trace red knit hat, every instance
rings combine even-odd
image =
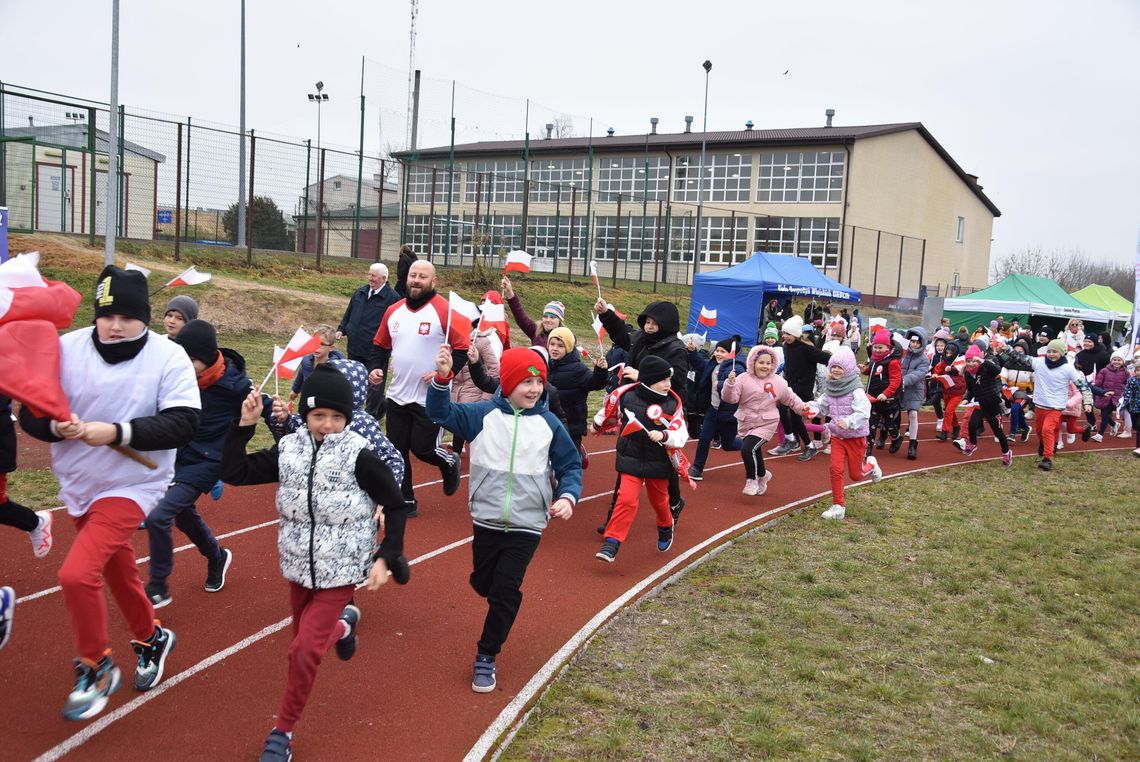
[[[891,347],[892,345],[892,341],[889,333],[884,329],[879,328],[873,335],[871,343],[873,345],[877,345],[875,344]]]
[[[967,350],[965,354],[965,360],[976,359],[984,359],[984,352],[976,345],[972,344]]]
[[[505,351],[500,358],[500,385],[503,396],[509,396],[519,384],[528,377],[535,376],[541,377],[545,384],[547,377],[546,364],[538,353],[528,347],[515,347]]]

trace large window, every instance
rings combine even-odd
[[[530,201],[538,203],[556,203],[560,198],[563,203],[570,203],[572,194],[571,187],[578,187],[577,196],[583,200],[588,178],[588,167],[586,158],[579,159],[548,159],[531,161],[530,186]]]
[[[431,203],[432,196],[433,178],[435,189],[435,202],[446,204],[448,187],[448,171],[446,162],[441,165],[417,163],[409,167],[407,174],[408,188],[408,203]],[[461,176],[456,165],[455,179],[452,190],[453,200],[458,200],[458,193],[460,188]]]
[[[468,162],[467,166],[465,198],[468,203],[475,203],[479,199],[483,204],[494,203],[511,203],[522,204],[524,183],[523,184],[524,164],[521,160],[500,160],[496,161]]]
[[[604,157],[599,158],[599,165],[597,186],[600,202],[616,202],[618,193],[627,201],[633,200],[640,201],[645,198],[651,201],[666,200],[668,195],[668,158],[659,156],[653,157],[636,156],[626,157]]]
[[[816,152],[778,152],[761,154],[756,198],[757,202],[792,203],[835,202],[841,201],[844,164],[843,152],[820,151]]]
[[[405,226],[404,241],[412,246],[415,251],[419,252],[423,252],[427,250],[428,238],[428,223],[430,219],[428,215],[407,215],[405,222]]]
[[[698,193],[701,159],[699,154],[677,157],[674,175],[674,187],[673,200],[680,202],[699,202],[701,194],[706,202],[748,202],[750,197],[752,170],[752,156],[748,154],[706,154],[704,161],[705,178],[703,184],[703,194]]]
[[[791,254],[809,259],[817,267],[833,268],[838,266],[839,232],[839,218],[760,217],[756,219],[754,249],[771,253]]]
[[[717,216],[701,218],[700,253],[702,263],[730,265],[744,261],[748,256],[748,216]],[[674,262],[691,262],[696,243],[694,237],[695,216],[672,217],[670,228],[668,258]]]
[[[554,258],[556,252],[559,260],[565,259],[569,251],[570,243],[574,244],[572,254],[574,258],[581,259],[588,247],[588,241],[586,233],[586,223],[584,215],[577,215],[574,221],[573,242],[570,241],[570,216],[565,214],[560,217],[552,216],[531,216],[528,221],[530,229],[528,238],[530,242],[529,252],[535,256]]]

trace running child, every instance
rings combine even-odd
[[[927,336],[925,329],[919,326],[906,331],[907,346],[902,355],[900,368],[902,379],[901,404],[907,415],[907,437],[909,441],[906,458],[910,460],[917,459],[919,413],[926,396],[927,378],[930,372],[931,362],[928,355]]]
[[[280,519],[278,535],[281,574],[289,583],[293,638],[289,650],[288,682],[274,725],[267,738],[260,759],[264,762],[286,762],[292,757],[292,734],[312,691],[323,656],[334,645],[338,658],[347,662],[356,652],[360,610],[350,603],[356,586],[363,581],[370,592],[380,589],[390,573],[399,584],[407,583],[410,573],[402,546],[408,508],[393,474],[358,433],[345,429],[354,415],[353,391],[347,377],[323,363],[314,368],[301,389],[300,412],[306,424],[268,449],[246,455],[245,450],[264,409],[260,394],[254,389],[244,401],[238,426],[232,427],[226,440],[222,468],[223,481],[236,486],[280,482],[275,501]],[[385,538],[376,548],[377,523],[383,513]]]
[[[900,448],[902,439],[900,431],[900,404],[896,395],[902,388],[901,354],[896,349],[890,334],[886,329],[879,328],[872,336],[868,363],[864,365],[862,372],[868,376],[866,393],[871,402],[871,412],[867,442],[867,456],[871,453],[872,442],[877,436],[876,447],[882,449],[888,436],[891,440],[889,452],[893,454]]]
[[[473,569],[469,581],[475,592],[488,600],[488,610],[476,649],[471,688],[476,693],[490,693],[497,686],[496,661],[517,616],[523,597],[520,586],[550,518],[569,519],[581,494],[582,474],[578,452],[562,423],[547,408],[543,398],[547,373],[545,364],[535,348],[517,347],[506,350],[500,359],[500,388],[490,400],[460,404],[451,401],[447,388],[453,377],[451,348],[444,343],[436,356],[436,375],[427,391],[426,412],[433,421],[468,441],[470,454],[469,509],[473,522]]]
[[[737,409],[735,404],[724,398],[724,387],[728,378],[734,374],[743,374],[746,369],[745,363],[733,353],[740,344],[741,337],[736,335],[717,342],[711,359],[703,357],[694,344],[690,343],[690,364],[697,376],[696,391],[690,397],[690,413],[697,412],[703,416],[696,451],[687,475],[695,481],[703,480],[703,472],[711,445],[717,440],[724,451],[738,451],[743,444],[738,435],[738,420],[735,416]]]
[[[1114,414],[1130,375],[1125,366],[1125,354],[1123,350],[1118,350],[1111,355],[1110,363],[1098,371],[1092,384],[1099,392],[1094,399],[1094,405],[1101,410],[1100,422],[1096,433],[1090,438],[1100,443],[1111,425],[1110,436],[1118,432],[1121,423],[1114,421]]]
[[[745,471],[743,494],[751,496],[763,495],[773,474],[765,466],[762,447],[774,437],[780,422],[779,405],[784,405],[798,414],[803,414],[806,405],[790,388],[785,380],[775,372],[777,360],[775,348],[765,345],[752,348],[747,359],[747,373],[738,376],[734,367],[729,374],[722,391],[722,401],[736,406],[735,415],[743,441],[740,449]]]
[[[844,472],[848,471],[853,480],[858,481],[868,478],[877,483],[883,475],[875,457],[866,454],[871,410],[871,403],[862,387],[854,354],[846,347],[840,347],[828,362],[828,376],[821,393],[812,404],[807,406],[806,414],[831,417],[828,424],[832,437],[831,460],[829,471],[834,504],[821,515],[826,519],[843,519],[845,515]]]
[[[983,427],[983,422],[988,424],[1001,446],[1003,465],[1007,467],[1012,466],[1012,452],[1000,423],[1003,406],[1003,399],[1000,376],[1002,367],[992,358],[985,358],[981,349],[972,345],[966,352],[965,366],[965,376],[968,390],[967,397],[973,400],[976,404],[971,413],[968,423],[968,440],[961,438],[954,440],[953,444],[967,456],[972,455],[977,449],[977,438]]]
[[[52,548],[52,514],[47,511],[35,511],[10,499],[7,494],[7,474],[16,470],[17,445],[15,428],[11,416],[11,399],[0,394],[0,525],[10,526],[27,533],[31,542],[34,558],[44,558]],[[12,597],[13,607],[16,599]]]

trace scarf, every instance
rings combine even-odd
[[[419,309],[430,301],[437,293],[433,288],[422,293],[420,297],[416,298],[408,295],[405,299],[408,308],[414,311]]]
[[[210,366],[197,375],[197,384],[199,389],[204,389],[208,388],[214,384],[223,376],[226,368],[224,358],[219,351],[215,362]]]
[[[1067,362],[1067,358],[1063,354],[1055,361],[1050,360],[1046,355],[1045,360],[1045,365],[1050,369],[1054,369],[1064,364]]]
[[[840,397],[851,393],[857,388],[862,388],[858,374],[852,374],[837,380],[833,379],[829,376],[824,380],[824,390],[827,395],[833,397]]]
[[[93,327],[91,337],[97,352],[105,362],[111,365],[130,360],[137,356],[145,346],[150,330],[144,329],[138,337],[118,340],[108,343],[104,343],[99,340],[97,329]]]

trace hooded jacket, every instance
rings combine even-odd
[[[664,301],[656,301],[649,304],[637,319],[640,330],[632,331],[611,309],[600,315],[600,321],[615,345],[621,346],[629,351],[628,365],[638,370],[641,359],[648,355],[656,355],[673,366],[674,391],[680,396],[683,405],[687,404],[685,385],[682,381],[688,377],[690,367],[688,351],[679,337],[679,315],[675,303]],[[653,333],[644,332],[645,318],[653,318],[659,329]]]
[[[945,350],[940,358],[935,358],[934,374],[949,377],[949,385],[944,384],[943,393],[946,397],[964,396],[967,388],[962,369],[964,361],[959,350],[959,346],[956,342],[948,341]]]
[[[762,345],[752,348],[747,356],[747,373],[738,373],[734,383],[725,383],[721,396],[725,401],[736,406],[735,416],[738,421],[739,436],[756,436],[770,442],[779,424],[778,403],[790,407],[797,415],[803,412],[805,404],[791,389],[785,380],[775,372],[777,358],[773,348]],[[772,371],[767,377],[761,378],[756,373],[756,360],[763,353],[772,358]]]
[[[801,340],[797,340],[789,344],[783,344],[784,376],[789,385],[800,399],[810,399],[813,394],[818,364],[826,365],[831,358],[831,354],[821,350]]]
[[[1102,393],[1095,397],[1094,403],[1097,408],[1106,409],[1113,407],[1121,400],[1130,374],[1125,366],[1121,366],[1119,370],[1114,369],[1110,364],[1101,369],[1096,376],[1094,385],[1106,392],[1115,392],[1110,398]]]
[[[471,378],[470,363],[459,370],[452,383],[452,398],[454,402],[464,403],[489,399],[492,395],[479,388]],[[488,334],[495,333],[493,329],[486,333],[474,333],[471,340],[477,350],[481,364],[488,375],[499,376],[499,359],[494,351],[491,340]]]
[[[916,351],[908,344],[901,357],[902,387],[901,401],[904,410],[919,410],[925,399],[925,381],[931,367],[931,362],[926,353],[928,339],[926,330],[922,327],[918,326],[906,332],[907,339],[913,336],[917,336],[922,344]]]
[[[555,496],[577,503],[582,489],[582,473],[579,453],[565,428],[541,399],[531,410],[515,410],[499,390],[490,400],[459,405],[451,402],[447,386],[434,379],[427,389],[426,412],[433,421],[468,441],[470,454],[469,511],[475,525],[503,532],[518,531],[540,535],[549,521],[549,508]],[[552,473],[557,485],[552,490]]]
[[[966,397],[975,400],[984,412],[997,416],[1002,414],[1004,399],[1002,392],[1001,375],[1001,365],[993,358],[985,358],[976,372],[972,373],[968,370],[963,370],[967,385],[967,392]]]
[[[188,484],[203,492],[209,491],[219,478],[222,456],[227,433],[232,422],[240,418],[242,403],[251,389],[251,382],[245,372],[245,362],[242,355],[231,349],[221,347],[220,351],[225,363],[225,369],[221,377],[212,385],[200,390],[202,406],[198,430],[193,440],[179,449],[175,464],[174,482]]]
[[[694,386],[694,393],[690,395],[688,413],[704,414],[711,408],[713,385],[715,376],[716,391],[720,401],[716,411],[721,415],[730,416],[736,412],[736,406],[724,399],[723,388],[728,377],[734,370],[739,377],[748,371],[744,361],[739,357],[717,363],[715,358],[703,357],[699,351],[691,351],[690,356],[690,363],[696,372],[697,377]],[[774,360],[773,373],[776,366]]]
[[[1073,362],[1077,370],[1085,375],[1086,379],[1091,382],[1101,370],[1109,365],[1111,360],[1111,354],[1100,341],[1096,340],[1092,349],[1082,349],[1077,353]]]

